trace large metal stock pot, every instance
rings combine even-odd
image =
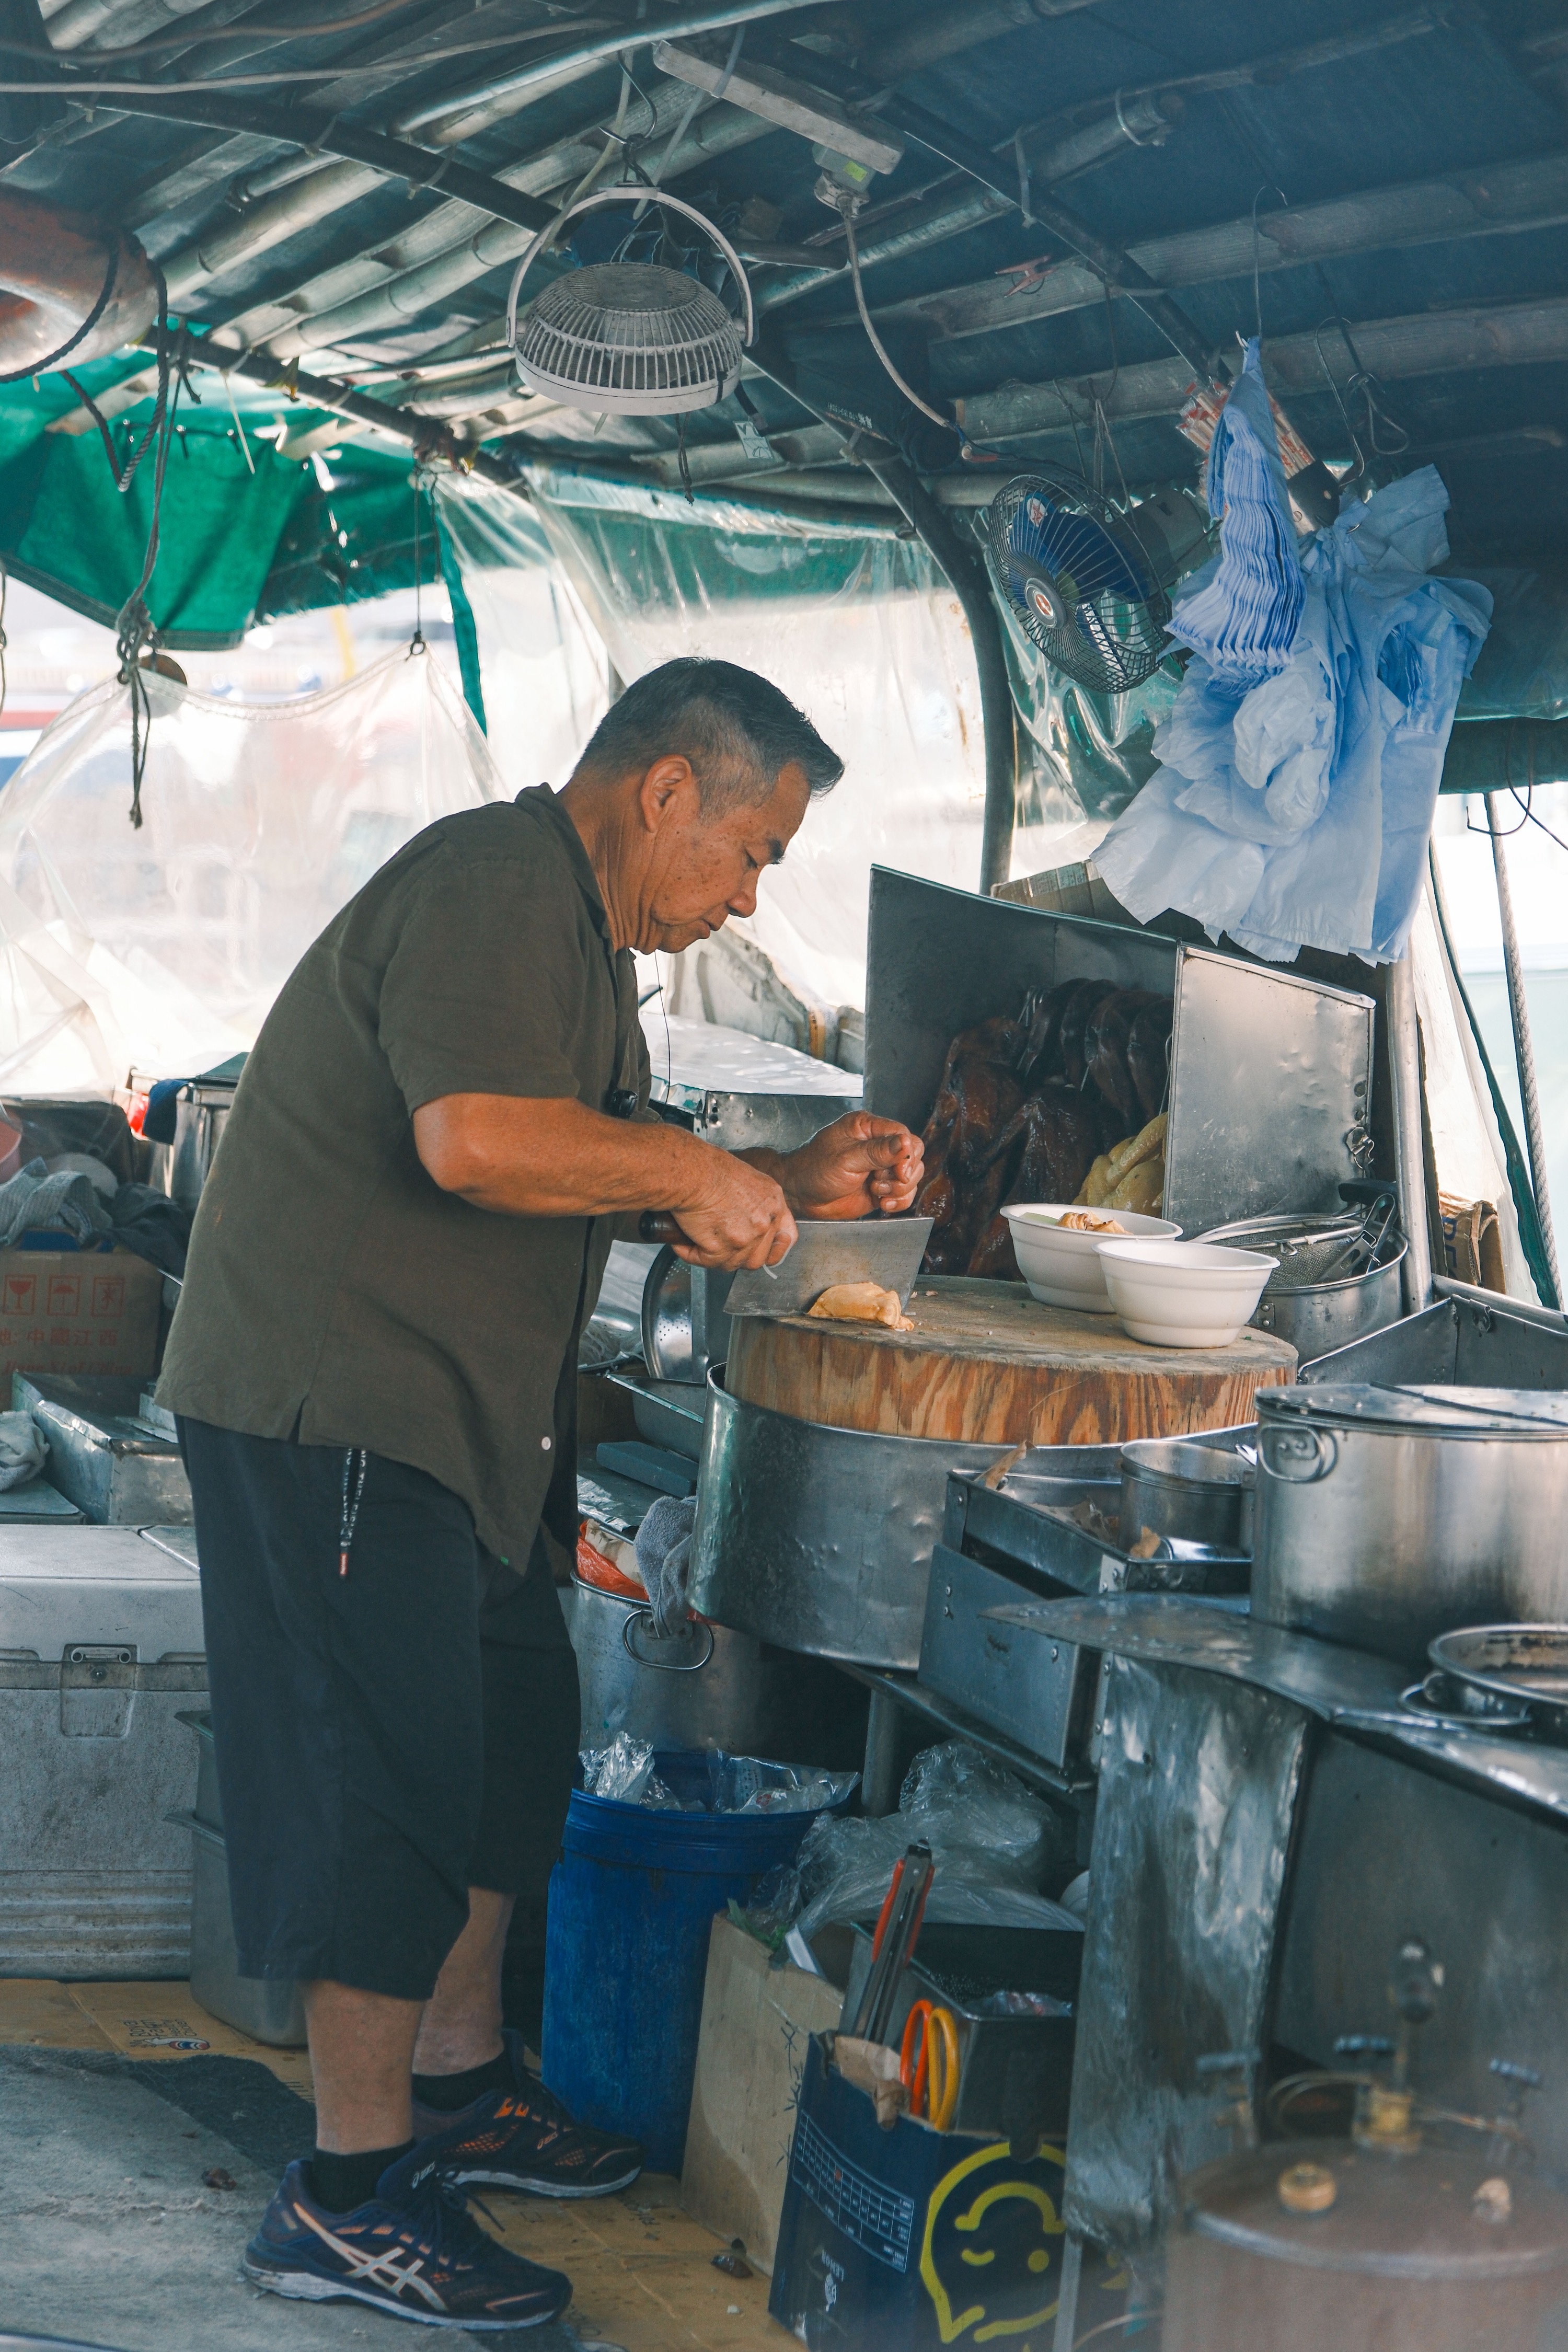
[[[563,1595],[580,1679],[584,1746],[604,1746],[622,1730],[658,1747],[753,1753],[785,1761],[821,1762],[843,1744],[833,1736],[846,1715],[845,1685],[833,1669],[816,1660],[786,1654],[747,1633],[693,1619],[670,1640],[658,1637],[647,1607],[574,1580]]]
[[[735,1399],[710,1372],[692,1549],[691,1601],[705,1616],[791,1651],[898,1670],[918,1666],[933,1546],[942,1527],[949,1471],[988,1469],[1016,1451],[1007,1445],[918,1439],[809,1423]]]
[[[1424,1666],[1427,1642],[1449,1627],[1486,1622],[1568,1620],[1568,1398],[1549,1391],[1324,1384],[1258,1391],[1258,1467],[1252,1592],[1254,1616]]]

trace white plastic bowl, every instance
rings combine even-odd
[[[1233,1342],[1250,1317],[1278,1261],[1265,1254],[1203,1242],[1112,1240],[1097,1244],[1103,1276],[1114,1311],[1131,1337],[1151,1344],[1176,1347],[1218,1347]]]
[[[1005,1208],[1019,1267],[1035,1298],[1043,1303],[1101,1315],[1114,1311],[1099,1259],[1099,1246],[1106,1237],[1089,1231],[1063,1229],[1058,1222],[1074,1204],[1026,1203]],[[1108,1208],[1098,1213],[1115,1217],[1130,1236],[1152,1241],[1180,1234],[1181,1225],[1152,1216]]]

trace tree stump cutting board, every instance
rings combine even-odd
[[[745,1402],[826,1425],[971,1443],[1109,1444],[1219,1428],[1253,1420],[1258,1388],[1291,1382],[1298,1361],[1294,1348],[1273,1335],[1247,1328],[1227,1347],[1198,1349],[1153,1347],[1128,1338],[1114,1317],[1082,1314],[1037,1303],[1023,1284],[922,1276],[908,1303],[912,1332],[797,1317],[732,1318],[725,1380],[731,1393]]]

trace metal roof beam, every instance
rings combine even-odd
[[[1568,360],[1568,296],[1549,300],[1349,322],[1363,370],[1386,382],[1496,367]],[[1192,385],[1192,371],[1173,358],[1123,367],[1114,383],[1069,377],[1035,384],[1010,384],[955,403],[961,425],[977,445],[1032,436],[1092,425],[1096,398],[1112,423],[1177,415]],[[1269,340],[1264,348],[1270,389],[1280,398],[1324,393],[1331,388],[1317,337],[1309,332]]]
[[[1284,211],[1260,212],[1256,233],[1250,216],[1134,244],[1130,255],[1156,284],[1169,289],[1250,278],[1255,262],[1267,273],[1366,252],[1532,229],[1568,222],[1568,154],[1554,154],[1346,196]],[[1068,313],[1102,301],[1103,281],[1083,264],[1046,257],[979,280],[873,310],[879,321],[910,321],[923,326],[933,341],[952,341]],[[832,323],[858,328],[858,316],[850,310]]]

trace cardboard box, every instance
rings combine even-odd
[[[156,1369],[163,1275],[154,1265],[127,1250],[106,1252],[0,1251],[0,1375],[15,1370],[152,1376]]]
[[[789,1965],[775,1968],[757,1940],[721,1915],[711,1931],[700,2042],[681,2185],[681,2203],[687,2212],[724,2239],[743,2241],[748,2260],[763,2272],[773,2268],[798,2093],[811,2036],[837,2026],[843,1993],[825,1979]]]

